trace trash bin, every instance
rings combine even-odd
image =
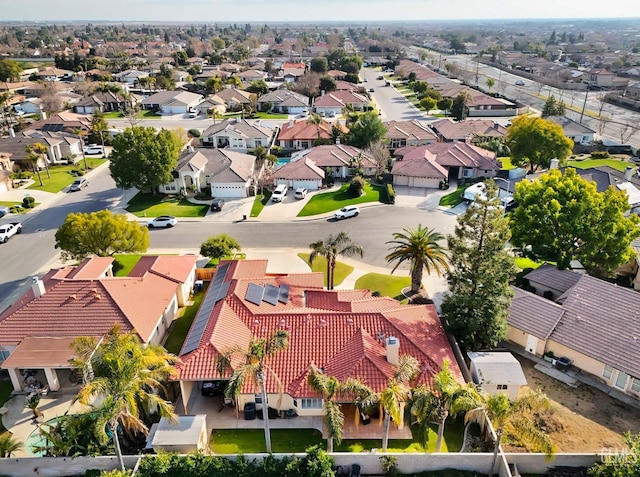
[[[196,280],[194,286],[195,291],[198,292],[202,291],[203,289],[203,281],[201,280]]]
[[[247,215],[245,214],[243,214],[243,220],[247,220]]]

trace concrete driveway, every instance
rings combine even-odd
[[[399,206],[433,210],[438,208],[439,204],[440,198],[450,192],[437,189],[419,187],[399,186],[395,186],[396,198],[395,205]]]

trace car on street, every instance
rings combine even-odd
[[[374,88],[369,88],[369,92],[373,93],[374,92],[375,92]]]
[[[282,202],[288,191],[288,186],[283,184],[279,184],[276,188],[272,194],[271,199],[274,202]]]
[[[189,118],[195,119],[196,118],[199,116],[200,112],[199,110],[196,110],[189,112]]]
[[[219,199],[214,199],[211,204],[210,209],[212,211],[221,211],[225,203],[224,199],[217,198]]]
[[[300,187],[302,188],[298,188],[295,190],[294,197],[297,199],[304,199],[306,196],[308,192],[309,191],[305,188]]]
[[[22,229],[21,223],[17,222],[13,222],[0,225],[0,243],[5,243],[13,236],[21,233]]]
[[[148,228],[170,228],[177,225],[178,221],[175,217],[171,216],[163,215],[165,216],[159,216],[153,219],[149,220],[146,224]]]
[[[89,155],[100,154],[104,154],[104,150],[103,146],[94,144],[83,147],[85,148],[84,149],[84,154]]]
[[[71,185],[69,189],[69,191],[73,192],[80,191],[85,187],[89,185],[88,179],[84,178],[77,178]]]
[[[335,219],[340,220],[351,217],[355,217],[359,215],[360,211],[358,206],[353,205],[344,207],[338,211],[334,215]]]
[[[6,206],[0,206],[0,218],[6,216],[4,215],[8,215],[11,211],[10,207]]]
[[[525,86],[525,82],[522,80],[517,80],[515,83],[516,86]]]
[[[384,80],[384,77],[381,75],[376,78],[378,80]]]
[[[206,396],[219,396],[223,393],[226,381],[221,381],[203,381],[201,388],[201,395]]]

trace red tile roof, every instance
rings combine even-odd
[[[428,385],[444,359],[448,359],[457,378],[461,380],[462,376],[435,309],[432,305],[402,305],[387,297],[373,298],[367,290],[339,291],[326,291],[322,289],[323,277],[320,273],[242,278],[236,275],[240,268],[251,268],[251,261],[244,260],[230,267],[225,279],[230,282],[228,295],[215,305],[205,329],[198,350],[180,355],[182,361],[178,366],[181,380],[199,380],[220,378],[215,369],[216,352],[224,351],[235,345],[245,349],[252,338],[270,337],[277,330],[289,330],[289,347],[269,360],[268,365],[279,378],[287,393],[294,397],[316,396],[307,383],[308,368],[312,362],[327,373],[342,379],[350,376],[360,378],[376,391],[383,390],[394,370],[386,359],[385,339],[392,336],[399,338],[400,354],[409,354],[417,358],[422,366],[417,381]],[[281,285],[286,283],[290,287],[288,303],[269,304],[263,301],[260,306],[246,301],[245,296],[249,283]],[[268,377],[266,384],[268,392],[277,392],[278,386],[272,377]]]
[[[189,277],[194,273],[194,269],[198,258],[196,255],[185,255],[181,256],[173,255],[163,255],[159,256],[142,256],[138,262],[127,276],[132,277],[141,277],[150,272],[161,276],[175,282],[183,283],[187,282]]]
[[[315,140],[319,138],[332,139],[331,131],[332,127],[330,123],[324,120],[318,125],[312,123],[307,120],[303,120],[301,121],[284,123],[278,136],[278,141],[305,140]]]
[[[106,272],[110,269],[114,260],[112,257],[89,257],[84,260],[67,275],[67,278],[82,279],[96,279],[102,276],[105,276]]]

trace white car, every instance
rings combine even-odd
[[[170,228],[178,224],[178,222],[176,218],[172,216],[160,216],[148,221],[146,225],[149,228]]]
[[[302,188],[298,188],[295,190],[294,197],[297,199],[303,199],[306,197],[308,190],[305,188],[304,188],[300,187]]]
[[[341,209],[334,214],[335,219],[340,220],[351,217],[355,217],[359,215],[360,211],[358,206],[346,206]]]
[[[93,144],[95,145],[89,145],[85,147],[84,148],[84,154],[90,155],[97,154],[104,154],[104,150],[103,146]]]
[[[274,202],[282,202],[288,191],[288,186],[283,184],[279,184],[276,188],[272,194],[271,199]]]

